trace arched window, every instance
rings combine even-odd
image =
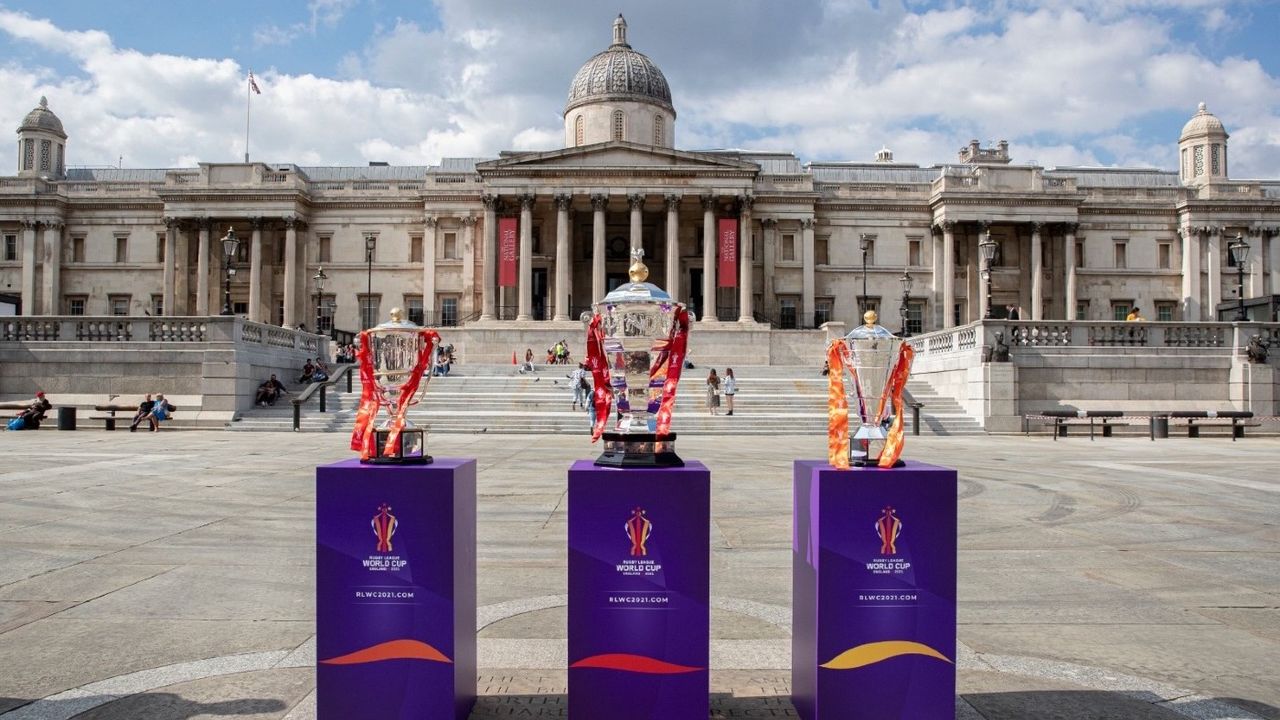
[[[575,120],[575,146],[581,146],[584,141],[584,121],[582,116],[578,115]]]
[[[654,120],[654,133],[653,144],[660,146],[664,144],[664,117],[660,114],[656,114]]]
[[[624,114],[622,110],[614,110],[612,114],[612,140],[623,140],[624,124]]]

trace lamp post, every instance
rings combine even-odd
[[[328,278],[321,265],[313,279],[316,284],[316,333],[323,334],[323,296],[323,284]]]
[[[366,233],[364,237],[365,242],[367,269],[367,289],[366,298],[360,309],[361,317],[362,330],[367,329],[371,326],[371,319],[367,314],[367,309],[372,297],[372,267],[373,257],[376,246],[376,236],[371,233]]]
[[[227,233],[221,240],[225,259],[224,268],[224,303],[221,315],[226,316],[232,315],[230,283],[235,271],[231,264],[235,257],[239,246],[239,241],[235,236],[233,227],[228,226]]]
[[[1247,320],[1244,295],[1245,290],[1244,281],[1245,264],[1248,258],[1250,248],[1241,233],[1237,233],[1235,240],[1228,245],[1229,252],[1237,268],[1238,280],[1238,307],[1236,321],[1243,322]]]
[[[902,285],[903,292],[900,312],[902,317],[902,324],[901,337],[909,337],[910,335],[908,328],[910,294],[913,283],[913,279],[908,271],[904,270],[904,274],[899,279]]]
[[[867,266],[868,252],[873,235],[865,233],[859,233],[859,244],[862,255],[862,279],[863,283],[862,294],[860,300],[860,309],[861,313],[865,313],[867,309],[868,292],[867,287]]]
[[[984,319],[992,319],[991,289],[992,285],[992,266],[998,245],[991,238],[989,229],[987,230],[978,246],[982,262],[982,277],[985,286],[986,308]]]

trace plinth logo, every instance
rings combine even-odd
[[[885,507],[875,524],[876,533],[881,541],[881,555],[897,555],[896,541],[902,532],[903,522],[896,516],[895,511],[892,507]]]
[[[393,552],[392,539],[398,527],[398,519],[390,513],[391,507],[385,503],[380,505],[378,514],[372,519],[371,524],[374,533],[377,539],[377,552],[384,553]]]
[[[642,557],[647,556],[647,549],[646,544],[652,533],[652,524],[645,516],[645,510],[637,506],[632,512],[631,518],[625,524],[625,529],[627,536],[631,543],[630,553],[631,557]]]

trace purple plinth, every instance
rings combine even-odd
[[[476,461],[438,458],[430,465],[363,465],[355,459],[317,468],[317,713],[319,720],[451,718],[466,720],[476,696]]]
[[[792,701],[805,720],[940,720],[954,718],[956,678],[957,471],[910,461],[903,468],[838,470],[821,461],[795,461],[794,472]]]
[[[709,713],[709,600],[710,472],[695,460],[677,468],[602,468],[585,459],[571,466],[568,483],[568,579],[568,697],[570,718],[622,720],[705,720]]]

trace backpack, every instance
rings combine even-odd
[[[16,417],[7,422],[7,429],[11,431],[19,431],[25,429],[25,420],[21,417]]]

